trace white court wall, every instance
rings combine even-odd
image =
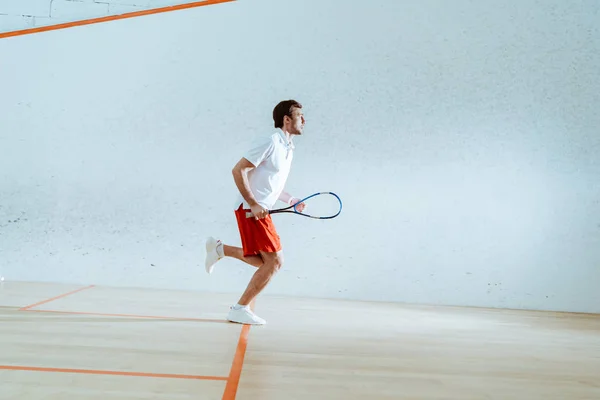
[[[192,3],[192,1],[178,0],[1,0],[0,5],[0,33],[48,26],[93,18],[97,18],[116,15],[181,4]]]
[[[287,189],[297,196],[330,189],[344,199],[344,211],[336,220],[320,221],[285,215],[274,216],[284,244],[286,264],[265,293],[418,303],[600,312],[600,67],[599,2],[525,1],[507,3],[487,1],[383,1],[379,2],[255,0],[236,2],[10,38],[0,40],[0,149],[0,272],[9,280],[37,280],[232,292],[234,302],[254,271],[234,260],[223,260],[210,278],[203,272],[203,238],[212,234],[231,244],[240,244],[232,208],[236,191],[229,171],[254,139],[272,132],[271,108],[282,99],[295,98],[304,104],[308,127],[298,144]]]

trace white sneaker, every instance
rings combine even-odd
[[[266,321],[258,316],[252,312],[249,307],[235,308],[231,306],[227,319],[232,322],[243,324],[260,325],[266,324]]]
[[[206,253],[205,266],[207,273],[211,274],[217,261],[224,257],[222,245],[221,241],[216,239],[212,237],[208,237],[206,241]]]

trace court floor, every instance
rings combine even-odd
[[[25,282],[2,282],[0,288],[0,399],[262,399],[528,399],[561,400],[600,399],[600,316],[595,315],[423,306],[261,296],[254,305],[255,310],[269,322],[264,326],[241,326],[224,320],[233,295]]]

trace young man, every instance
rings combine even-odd
[[[231,307],[228,317],[229,321],[245,324],[263,324],[267,322],[255,314],[250,308],[251,302],[267,285],[283,264],[283,254],[279,236],[268,212],[278,200],[291,205],[296,204],[299,200],[283,190],[290,170],[293,157],[293,137],[302,134],[305,122],[301,104],[294,100],[285,100],[276,105],[273,111],[274,125],[276,129],[263,143],[247,152],[234,167],[232,171],[234,181],[241,195],[235,214],[243,248],[226,245],[219,240],[209,237],[206,243],[206,271],[212,273],[215,263],[223,257],[232,257],[258,268],[237,304]],[[297,208],[301,211],[305,204],[300,204]],[[251,212],[253,216],[247,217],[247,212]]]

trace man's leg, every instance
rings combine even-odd
[[[245,256],[243,248],[225,245],[219,240],[212,237],[208,237],[206,243],[206,257],[205,266],[208,273],[212,273],[215,264],[221,259],[225,257],[231,257],[239,260],[259,269],[265,262],[260,255],[250,256]],[[263,230],[265,226],[259,227],[257,223],[253,220],[246,218],[246,212],[251,210],[242,209],[244,207],[240,204],[239,208],[234,212],[242,241],[244,247],[255,247],[255,238],[253,238],[256,228]]]
[[[282,251],[276,252],[260,252],[264,262],[253,275],[245,291],[236,305],[231,308],[228,317],[229,321],[245,324],[266,324],[265,320],[255,315],[249,306],[251,303],[267,285],[273,277],[279,270],[283,264],[283,255]]]
[[[245,306],[250,304],[251,301],[255,299],[258,294],[264,289],[272,278],[280,269],[283,264],[283,252],[270,253],[262,252],[261,250],[261,255],[264,263],[254,274],[249,283],[245,291],[239,300],[238,304]]]
[[[258,255],[256,256],[244,256],[242,248],[227,245],[223,245],[223,250],[224,256],[229,257],[235,258],[252,266],[259,268],[263,265],[264,262],[262,257]]]
[[[260,255],[252,256],[244,256],[243,249],[238,247],[224,245],[221,241],[209,236],[206,243],[206,270],[209,274],[212,273],[215,264],[224,257],[231,257],[239,260],[257,268],[261,267],[264,263],[264,262]]]

